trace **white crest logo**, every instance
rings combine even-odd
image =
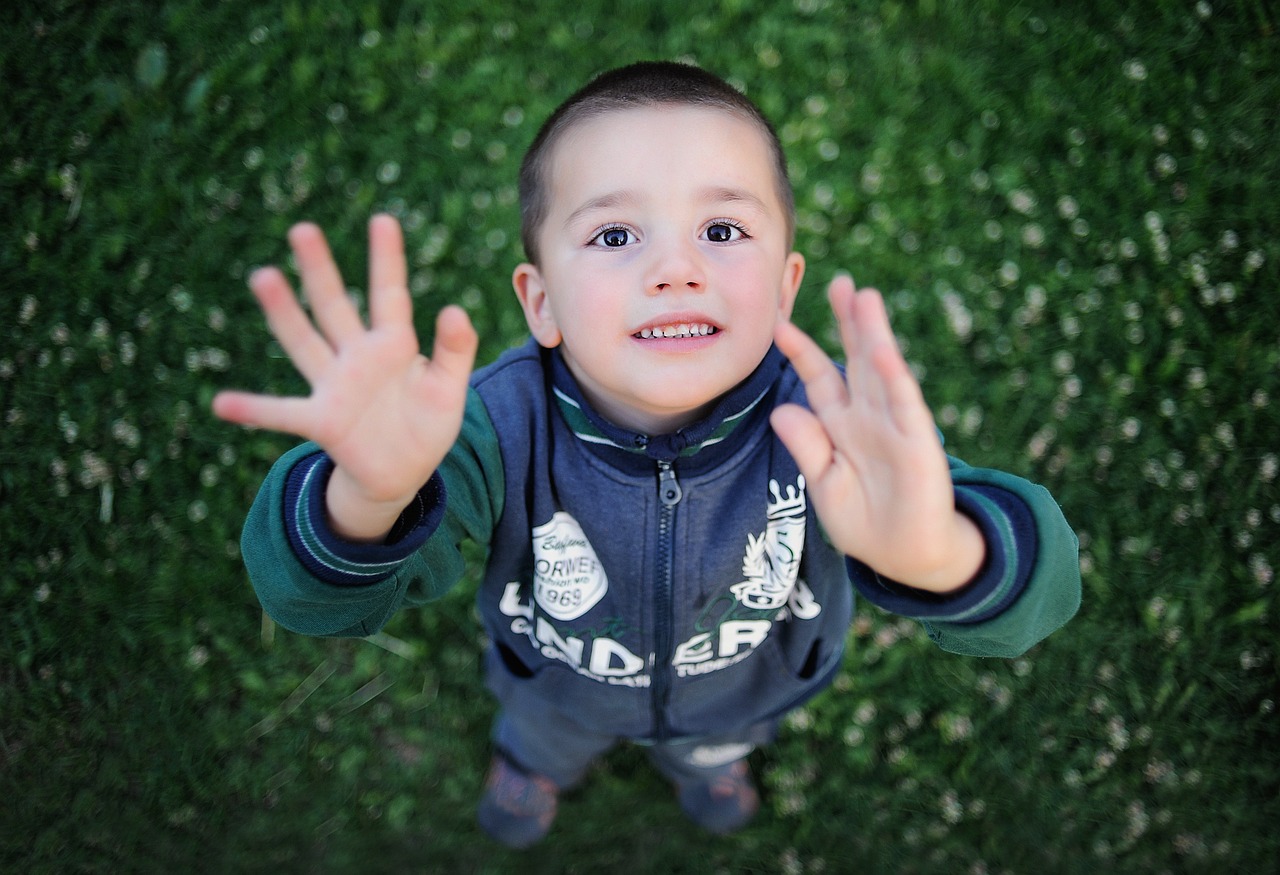
[[[557,620],[566,621],[580,617],[597,604],[608,590],[607,576],[594,550],[577,520],[567,512],[559,511],[546,523],[532,530],[534,561],[534,599],[544,612]]]
[[[779,609],[786,605],[796,585],[804,542],[806,502],[804,478],[800,475],[795,486],[787,486],[785,496],[777,480],[771,480],[769,486],[773,499],[767,507],[767,529],[759,536],[749,535],[742,569],[745,580],[730,587],[741,604],[756,609]]]

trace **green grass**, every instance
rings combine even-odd
[[[0,134],[0,416],[0,869],[27,872],[1268,872],[1279,854],[1276,601],[1280,336],[1280,143],[1272,117],[1280,100],[1279,22],[1264,3],[754,3],[494,3],[15,3],[0,11],[4,96]],[[756,824],[729,840],[698,834],[636,750],[619,749],[568,799],[549,842],[522,856],[494,847],[473,826],[494,705],[480,690],[480,635],[465,588],[431,610],[397,616],[380,642],[310,640],[265,626],[237,554],[238,531],[257,484],[289,438],[234,430],[209,416],[208,399],[223,385],[296,392],[302,386],[270,339],[243,283],[251,266],[284,259],[283,231],[302,217],[322,223],[353,285],[363,273],[364,223],[379,208],[404,219],[420,326],[445,302],[463,302],[478,325],[486,361],[524,333],[507,277],[519,257],[514,172],[539,120],[591,73],[639,57],[691,58],[743,85],[779,125],[792,163],[809,276],[797,320],[831,342],[821,287],[837,268],[882,288],[954,454],[1041,480],[1057,495],[1082,540],[1084,607],[1071,624],[1018,661],[965,660],[935,651],[914,626],[864,607],[836,686],[791,719],[778,743],[754,756],[766,803]]]

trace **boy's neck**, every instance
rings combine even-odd
[[[695,452],[702,444],[722,441],[762,399],[774,382],[785,361],[780,352],[771,347],[755,370],[737,386],[707,404],[698,414],[664,430],[643,430],[618,423],[596,404],[586,393],[558,349],[547,351],[551,360],[553,381],[560,404],[575,431],[596,443],[606,443],[631,452],[669,461],[675,457]]]

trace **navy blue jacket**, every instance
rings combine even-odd
[[[976,521],[987,543],[987,560],[971,583],[942,597],[897,584],[833,549],[825,539],[794,461],[768,424],[769,412],[781,402],[805,402],[803,386],[785,358],[773,349],[748,380],[724,397],[705,419],[670,435],[649,436],[618,429],[591,410],[558,354],[530,342],[474,373],[462,435],[383,545],[347,545],[326,528],[323,489],[333,465],[315,445],[300,446],[277,462],[249,516],[243,541],[246,562],[263,605],[280,624],[310,635],[369,635],[402,607],[424,603],[448,591],[464,574],[460,543],[470,538],[488,551],[477,603],[489,640],[488,683],[505,708],[547,700],[596,732],[638,739],[693,737],[739,728],[786,712],[826,687],[840,663],[856,592],[887,610],[921,619],[938,645],[958,653],[1016,656],[1067,621],[1078,607],[1080,591],[1076,538],[1049,493],[1023,479],[951,461],[958,508]]]

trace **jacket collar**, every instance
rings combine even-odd
[[[557,348],[549,351],[553,390],[558,407],[565,421],[576,436],[599,453],[612,456],[619,451],[634,457],[669,463],[698,456],[697,462],[714,461],[707,456],[721,457],[723,450],[732,450],[736,442],[725,441],[731,434],[756,422],[773,407],[770,398],[786,359],[772,345],[762,361],[744,381],[724,395],[705,418],[667,434],[649,435],[622,428],[606,420],[587,401]]]

